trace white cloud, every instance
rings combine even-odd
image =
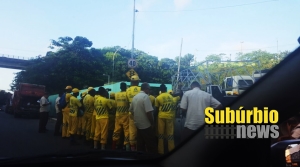
[[[174,4],[176,8],[176,10],[181,10],[186,7],[186,6],[190,4],[191,0],[174,0]]]

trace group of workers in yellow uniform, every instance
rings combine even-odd
[[[86,142],[91,144],[94,149],[98,149],[98,143],[100,142],[103,151],[108,143],[108,139],[111,139],[112,143],[112,150],[116,149],[121,137],[123,137],[123,146],[125,146],[126,151],[136,151],[136,144],[137,130],[134,122],[133,115],[129,110],[130,104],[134,96],[140,92],[141,88],[138,86],[140,81],[139,77],[136,75],[131,77],[131,85],[128,89],[126,83],[122,82],[120,86],[121,91],[116,93],[111,92],[109,95],[108,91],[104,88],[100,86],[97,92],[93,87],[89,87],[87,91],[81,94],[81,100],[78,99],[79,94],[79,90],[70,86],[66,87],[66,97],[67,106],[62,111],[63,115],[62,134],[62,138],[70,138],[70,142],[75,145],[78,144],[75,136],[84,137]],[[152,95],[149,94],[149,98],[155,110],[154,119],[157,126],[156,128],[156,132],[158,140],[158,154],[164,154],[164,139],[168,140],[168,150],[170,151],[175,148],[174,141],[174,135],[175,113],[180,96],[173,97],[171,90],[167,92],[167,88],[163,83],[160,87],[160,93],[156,98]]]

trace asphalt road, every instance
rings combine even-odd
[[[14,118],[13,115],[8,114],[0,110],[0,157],[16,157],[35,156],[39,156],[49,154],[57,154],[62,153],[62,154],[75,152],[82,151],[88,151],[92,149],[86,145],[82,142],[81,145],[71,146],[68,139],[62,139],[62,137],[53,135],[54,132],[55,120],[49,119],[47,126],[48,132],[46,133],[38,133],[38,128],[39,120],[31,118]]]
[[[74,146],[70,145],[69,139],[64,139],[60,136],[54,136],[54,127],[56,121],[50,118],[47,124],[48,133],[38,133],[39,119],[29,118],[30,117],[14,118],[13,116],[2,111],[0,111],[0,157],[27,157],[47,155],[51,154],[56,155],[82,152],[94,150],[91,147],[86,145],[83,140],[79,141],[79,145]],[[178,133],[182,128],[182,120],[178,119],[177,118],[175,126],[175,145],[177,145],[179,141],[180,134]],[[107,144],[107,150],[111,149],[110,148],[110,144]],[[165,143],[165,150],[167,150],[167,143]]]

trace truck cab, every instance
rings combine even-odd
[[[271,70],[269,69],[265,69],[260,71],[256,71],[253,73],[253,77],[255,80],[255,82],[263,76],[268,72]]]
[[[255,81],[253,77],[245,75],[238,75],[240,76],[236,76],[226,77],[223,81],[221,88],[226,92],[226,95],[238,95],[242,93],[249,87],[254,84]]]

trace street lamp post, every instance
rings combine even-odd
[[[132,46],[131,57],[133,60],[134,50],[134,38],[135,24],[135,13],[139,11],[135,9],[135,0],[134,0],[133,13],[133,25],[132,40]]]
[[[108,76],[108,84],[109,86],[110,79],[110,75],[106,74],[103,74],[103,76]]]
[[[116,53],[121,49],[123,49],[121,47],[115,51],[113,55],[113,68],[112,72],[113,70],[112,75],[112,79],[114,82],[114,74],[115,62],[114,61]],[[127,46],[123,47],[126,48],[126,47]]]

